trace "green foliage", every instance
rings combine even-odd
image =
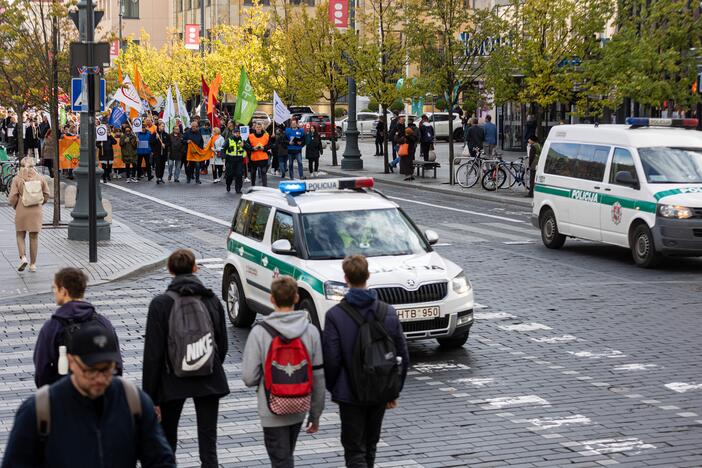
[[[340,107],[336,107],[335,110],[334,114],[336,118],[340,118],[344,117],[345,113],[345,109]]]
[[[438,98],[435,103],[435,105],[436,109],[442,112],[446,111],[448,107],[448,105],[447,101],[443,98]]]
[[[401,99],[399,98],[398,98],[392,102],[389,107],[389,110],[393,112],[402,112],[404,109],[404,105]]]
[[[370,99],[369,104],[368,102],[367,110],[371,112],[378,112],[379,110],[379,106],[378,101],[374,99]]]

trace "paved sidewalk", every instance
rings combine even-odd
[[[395,169],[395,173],[384,174],[384,158],[374,156],[375,148],[373,141],[368,139],[360,139],[359,143],[364,167],[362,171],[343,171],[340,166],[345,146],[345,140],[341,140],[338,152],[338,166],[331,166],[331,149],[327,147],[320,161],[320,170],[332,175],[359,176],[363,175],[372,176],[378,180],[393,185],[420,187],[436,192],[454,195],[463,195],[472,198],[531,208],[532,204],[531,199],[525,197],[527,190],[523,187],[506,188],[493,192],[488,192],[481,187],[480,181],[473,187],[468,190],[457,185],[449,185],[449,144],[441,141],[435,145],[437,156],[437,161],[442,165],[437,170],[437,178],[433,179],[433,171],[427,171],[424,178],[415,176],[415,181],[403,181],[404,177],[399,172],[399,166]],[[525,154],[513,152],[502,152],[503,158],[507,161],[512,161]],[[455,143],[454,157],[460,156],[462,151],[462,143]]]
[[[56,228],[47,225],[51,223],[53,208],[51,202],[44,206],[44,227],[39,237],[39,248],[36,273],[17,271],[18,257],[14,225],[14,211],[8,204],[6,198],[3,194],[0,198],[0,264],[0,299],[50,292],[54,273],[61,267],[72,266],[81,268],[88,276],[90,285],[105,283],[137,273],[164,265],[169,253],[157,244],[137,234],[125,224],[114,219],[111,228],[111,240],[98,242],[98,262],[93,264],[88,261],[88,243],[68,240],[66,225]],[[69,210],[63,208],[61,214],[62,222],[66,223],[71,219]]]

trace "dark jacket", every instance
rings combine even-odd
[[[198,130],[197,132],[193,132],[192,129],[188,129],[183,136],[183,140],[186,144],[187,148],[187,142],[191,141],[195,144],[201,148],[204,148],[204,142],[202,133]]]
[[[170,150],[170,140],[169,135],[165,132],[158,132],[158,131],[150,136],[150,145],[152,153],[155,157],[166,158]]]
[[[405,124],[400,123],[398,122],[395,127],[395,129],[394,136],[392,131],[391,130],[392,140],[395,145],[403,144],[398,141],[405,138],[405,128],[406,128]]]
[[[280,129],[276,131],[274,141],[276,153],[278,157],[287,157],[288,153],[288,149],[289,143],[286,134],[284,130]]]
[[[182,133],[178,134],[170,134],[168,137],[170,146],[170,150],[168,156],[170,160],[179,161],[185,161],[187,156],[187,144],[183,138]]]
[[[328,311],[326,315],[322,341],[323,347],[326,387],[332,395],[332,401],[352,404],[356,403],[350,384],[348,370],[351,366],[358,328],[355,322],[338,304]],[[392,306],[388,306],[388,311],[385,318],[384,326],[395,342],[397,354],[403,358],[402,380],[403,386],[409,364],[409,356],[406,342],[400,322]],[[377,310],[377,293],[372,290],[357,289],[351,288],[345,296],[348,303],[367,318]]]
[[[123,162],[128,163],[136,163],[136,150],[138,142],[136,137],[131,131],[129,134],[123,133],[120,138],[121,156]]]
[[[50,126],[49,122],[42,121],[39,125],[38,127],[39,131],[39,138],[46,138],[46,135],[50,128]]]
[[[39,140],[39,132],[38,127],[34,126],[30,124],[25,130],[24,139],[24,148],[27,149],[39,148],[40,143]]]
[[[420,141],[423,143],[433,143],[435,135],[434,128],[431,124],[425,123],[427,124],[420,124],[419,128],[420,136]]]
[[[45,322],[41,329],[35,346],[33,359],[35,366],[35,381],[37,388],[47,384],[51,384],[63,377],[58,374],[57,364],[58,360],[58,345],[57,340],[65,327],[63,321],[71,319],[77,322],[84,322],[90,319],[95,311],[93,305],[84,301],[71,301],[59,307],[49,320]],[[98,314],[98,321],[105,327],[113,331],[116,341],[117,336],[111,323],[106,317]],[[117,364],[117,372],[121,375],[123,366],[121,359]]]
[[[323,149],[322,145],[321,138],[317,132],[313,135],[310,133],[305,136],[306,144],[305,142],[306,150],[305,155],[307,159],[319,159],[323,153]]]
[[[181,378],[171,372],[168,357],[169,319],[174,300],[166,294],[159,295],[151,301],[148,312],[144,349],[142,388],[158,406],[163,402],[194,397],[218,395],[223,396],[229,393],[227,378],[222,365],[228,350],[228,340],[224,310],[219,299],[211,290],[206,288],[194,274],[176,276],[166,290],[186,296],[200,295],[210,314],[215,331],[216,357],[213,373],[208,376]]]
[[[114,152],[113,145],[117,144],[117,140],[111,134],[107,136],[107,141],[97,142],[97,146],[99,151],[99,161],[108,161],[110,162],[114,160]]]
[[[385,129],[385,125],[384,122],[379,120],[375,124],[375,136],[376,140],[380,141],[384,140]]]
[[[477,125],[472,125],[468,130],[468,139],[467,139],[469,147],[470,148],[476,147],[482,149],[484,144],[485,134],[483,128]]]
[[[45,466],[48,458],[51,468],[97,467],[134,468],[138,459],[144,468],[158,468],[175,467],[175,458],[156,417],[152,402],[146,394],[140,391],[142,412],[136,427],[128,405],[122,384],[114,379],[103,396],[95,400],[82,396],[73,385],[69,377],[65,377],[50,387],[51,424],[50,433],[43,445],[38,436],[34,395],[24,401],[18,409],[2,463],[2,468],[25,468]],[[102,416],[98,414],[98,405],[102,406]],[[134,436],[135,427],[139,435]]]

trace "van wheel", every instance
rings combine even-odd
[[[226,288],[226,299],[227,313],[230,320],[233,325],[240,328],[250,327],[254,322],[257,314],[248,307],[245,296],[238,273],[233,270],[227,275]]]
[[[543,244],[548,248],[553,249],[560,249],[564,244],[567,237],[559,232],[555,215],[551,209],[547,209],[542,215],[540,221],[540,227]]]
[[[631,235],[630,244],[633,258],[636,264],[643,268],[653,268],[659,265],[662,260],[662,255],[656,251],[653,237],[649,228],[644,224],[639,224],[633,231]]]
[[[311,323],[321,332],[321,329],[319,319],[314,302],[310,297],[304,296],[299,302],[296,307],[297,310],[305,310],[308,312]]]
[[[459,335],[454,335],[449,337],[441,338],[437,338],[437,341],[442,349],[454,349],[463,347],[467,341],[469,336],[469,331],[463,332]]]

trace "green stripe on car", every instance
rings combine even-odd
[[[667,190],[658,192],[653,196],[658,200],[672,195],[692,193],[697,193],[702,194],[702,186],[697,187],[688,187],[672,189]]]
[[[609,194],[605,194],[583,190],[568,189],[560,187],[541,184],[536,184],[534,188],[536,192],[544,193],[562,197],[575,199],[591,203],[597,203],[611,206],[618,202],[624,208],[632,209],[645,212],[656,213],[656,203],[623,197],[614,196]]]

